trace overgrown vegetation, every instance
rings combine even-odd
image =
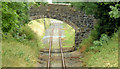
[[[40,4],[47,5],[47,3],[36,3],[18,2],[2,2],[2,37],[3,35],[2,42],[2,61],[3,67],[12,67],[10,66],[19,67],[27,67],[38,66],[36,65],[37,61],[37,58],[39,54],[40,42],[38,44],[38,39],[37,34],[35,34],[27,24],[29,23],[28,14],[29,11],[28,10],[30,6],[36,4],[38,7]],[[89,15],[90,14],[95,16],[95,17],[98,21],[96,27],[92,30],[91,34],[87,39],[83,40],[81,44],[80,43],[80,48],[84,46],[88,49],[86,49],[82,48],[85,50],[85,57],[83,58],[85,61],[84,65],[86,66],[99,67],[103,66],[104,67],[108,66],[109,67],[115,66],[116,68],[118,65],[118,41],[118,37],[117,33],[118,29],[120,26],[119,19],[120,21],[120,13],[119,8],[120,10],[120,4],[116,2],[110,2],[105,3],[101,2],[97,3],[82,3],[76,2],[78,3],[73,3],[71,4],[79,9],[77,10],[81,10],[83,11],[87,14]],[[69,32],[67,30],[65,33],[69,34]],[[65,35],[70,38],[71,40],[70,35]],[[69,40],[66,40],[66,42],[69,42]],[[67,43],[68,45],[70,44],[68,43]]]
[[[24,25],[24,23],[28,23],[28,4],[26,3],[12,2],[2,2],[2,30],[3,32],[7,32],[17,30],[21,27],[20,26]]]
[[[3,62],[2,65],[4,67],[12,67],[10,66],[15,67],[29,67],[38,66],[36,65],[37,63],[37,58],[39,54],[39,46],[37,44],[37,38],[34,32],[32,31],[31,30],[28,26],[24,26],[20,29],[22,30],[21,33],[23,33],[27,36],[24,38],[22,36],[14,37],[10,34],[12,33],[8,33],[8,34],[3,36],[2,47],[2,58],[3,56],[2,61]]]
[[[88,15],[94,15],[94,17],[98,20],[97,24],[99,25],[96,29],[98,37],[96,38],[99,39],[102,34],[107,34],[108,36],[112,36],[112,34],[118,30],[118,27],[120,27],[120,22],[119,24],[120,17],[119,13],[120,14],[119,8],[120,10],[120,6],[119,2],[95,2],[97,3],[93,2],[95,3],[91,2],[87,2],[85,3],[79,2],[75,2],[77,3],[73,3],[71,4],[79,9],[77,10],[82,10],[83,11]]]
[[[48,2],[36,2],[35,6],[36,5],[38,8],[40,5],[44,5],[44,6],[48,5]]]
[[[110,38],[107,42],[109,43],[107,44],[106,42],[101,45],[103,46],[97,46],[91,45],[88,49],[87,48],[85,53],[84,51],[84,55],[85,57],[81,59],[84,60],[84,62],[83,66],[90,67],[118,67],[118,31],[117,33],[113,33],[115,34],[111,37],[113,38]],[[102,36],[101,38],[103,38]]]
[[[35,3],[19,2],[2,2],[2,66],[5,67],[32,67],[37,66],[37,58],[39,54],[39,49],[40,47],[38,45],[38,41],[37,43],[38,38],[36,32],[35,34],[28,25],[29,21],[29,10],[28,10],[30,6],[35,4]]]
[[[118,67],[118,29],[120,26],[119,19],[120,21],[120,6],[119,2],[104,2],[88,3],[82,3],[76,2],[78,3],[72,3],[73,6],[77,7],[78,10],[82,10],[83,11],[88,15],[94,15],[94,16],[97,20],[97,22],[94,28],[88,38],[84,39],[80,45],[79,47],[81,52],[83,52],[85,57],[83,59],[85,63],[84,62],[83,66],[92,67]]]

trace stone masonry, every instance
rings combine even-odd
[[[80,43],[81,43],[83,39],[88,37],[89,34],[94,27],[94,20],[95,20],[93,16],[91,15],[87,16],[87,14],[86,16],[84,12],[78,10],[77,11],[75,7],[71,7],[70,5],[61,5],[53,4],[50,4],[46,5],[41,5],[40,7],[32,6],[30,9],[30,20],[33,20],[42,18],[46,17],[47,18],[51,18],[63,21],[64,22],[65,22],[75,29],[75,49],[77,48]]]

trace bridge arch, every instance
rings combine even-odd
[[[94,24],[94,17],[90,15],[88,16],[83,12],[78,10],[77,11],[75,7],[71,7],[70,5],[63,5],[53,4],[49,4],[47,5],[40,5],[40,7],[32,6],[30,9],[30,20],[33,20],[43,18],[50,18],[60,20],[67,23],[68,24],[75,29],[75,48],[77,48],[80,43],[81,43],[84,38],[88,37],[88,36],[91,31],[92,28],[93,30]]]

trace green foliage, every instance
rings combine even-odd
[[[29,10],[28,10],[31,5],[34,5],[34,3],[20,2],[2,2],[2,30],[3,34],[2,32],[3,38],[4,40],[5,38],[6,37],[8,32],[9,32],[13,35],[11,36],[14,37],[19,41],[24,41],[26,39],[30,40],[30,39],[34,38],[32,33],[30,33],[31,31],[31,29],[26,26],[26,28],[24,28],[24,25],[28,23],[29,22],[28,18],[29,20]],[[23,29],[27,30],[24,32]],[[30,34],[27,34],[28,33]]]
[[[87,47],[86,52],[90,51],[91,50],[97,50],[97,49],[105,44],[109,45],[108,44],[108,42],[110,39],[106,34],[102,34],[99,40],[95,40],[94,36],[90,35],[89,39],[91,38],[92,39],[90,40],[87,39],[87,42],[86,43],[92,42],[90,43],[92,44],[87,45],[91,47]],[[94,37],[92,38],[90,37]]]
[[[11,32],[12,36],[18,40],[19,41],[23,41],[27,39],[28,40],[36,40],[37,39],[36,35],[31,29],[31,28],[26,25],[24,26],[23,26],[18,30]],[[17,33],[16,34],[16,32],[17,32]],[[31,32],[32,32],[32,33],[31,34]]]
[[[14,31],[15,29],[19,29],[20,27],[21,26],[25,24],[26,23],[28,23],[28,3],[20,2],[2,2],[2,31],[5,32]]]
[[[101,43],[107,43],[109,39],[109,38],[106,34],[102,34],[100,40]]]
[[[73,6],[77,7],[78,11],[79,10],[85,11],[86,14],[92,14],[96,11],[98,10],[96,10],[98,6],[96,3],[88,2],[83,3],[81,2],[74,2],[70,4],[74,5]],[[94,9],[93,10],[93,8],[94,8]]]
[[[109,38],[106,34],[102,34],[100,38],[100,40],[93,41],[93,45],[96,46],[101,46],[105,43],[109,44],[108,43]]]
[[[24,59],[28,62],[30,61],[30,60],[29,56],[28,56]]]
[[[48,4],[48,2],[36,2],[35,5],[39,7],[40,5],[44,5],[44,6]]]
[[[108,44],[105,43],[104,42],[102,47],[94,47],[91,52],[90,50],[88,55],[87,53],[87,56],[84,57],[90,56],[88,58],[88,60],[86,60],[87,64],[86,66],[91,67],[91,66],[94,67],[117,67],[118,65],[118,32],[116,33],[114,33],[113,37],[110,37],[112,38],[108,40]]]
[[[119,12],[118,7],[120,7],[119,3],[118,5],[117,3],[114,8],[114,6],[110,6],[110,7],[112,11],[109,12],[111,18],[112,17],[116,18],[120,17],[120,10]]]
[[[23,42],[19,42],[17,41],[12,37],[11,36],[9,33],[7,36],[7,39],[3,40],[2,43],[2,66],[5,67],[28,67],[35,66],[36,68],[37,64],[36,66],[37,61],[37,57],[39,53],[39,46],[38,48],[35,44],[34,47],[31,47],[29,44],[33,43],[31,42],[35,43],[35,41],[30,42],[30,40],[28,43],[24,44]],[[28,56],[29,55],[31,56]]]
[[[83,66],[85,63],[86,67],[118,67],[118,35],[119,37],[118,33],[119,31],[115,33],[114,34],[111,38],[110,38],[105,34],[101,35],[101,39],[107,40],[108,39],[109,39],[106,44],[106,42],[104,42],[103,41],[102,46],[94,46],[93,44],[91,45],[87,45],[91,47],[87,47],[86,52],[84,52],[84,56],[86,57],[80,58],[84,61]],[[90,40],[88,41],[86,42],[88,42],[92,41]],[[101,41],[99,40],[98,40],[99,42]]]
[[[37,35],[26,25],[24,26],[22,26],[20,31],[17,36],[19,37],[15,37],[15,35],[13,38],[13,34],[17,31],[8,33],[7,34],[3,36],[3,40],[4,39],[2,42],[2,49],[3,65],[5,67],[11,67],[16,66],[17,68],[17,66],[21,67],[25,67],[36,66],[38,54],[39,54],[40,47],[36,44],[38,44],[37,41]],[[25,37],[21,35],[26,35],[26,37]],[[24,40],[20,39],[24,37]]]
[[[90,35],[89,34],[88,38],[85,39],[80,43],[79,48],[81,48],[83,46],[87,46],[86,51],[89,51],[89,47],[90,46],[92,45],[94,40],[97,40],[98,35],[98,31],[95,29],[99,27],[98,24],[95,24],[94,27],[93,31],[92,29]],[[94,47],[90,47],[92,49],[96,48],[95,47],[94,45]]]
[[[2,37],[3,35],[2,40],[3,38],[2,44],[3,48],[2,46],[3,67],[12,67],[10,66],[15,67],[13,66],[17,67],[17,66],[21,67],[25,67],[36,66],[37,61],[37,57],[39,53],[39,48],[41,48],[37,46],[37,37],[35,33],[27,26],[28,20],[28,12],[29,14],[28,10],[29,6],[33,5],[33,3],[21,2],[2,2]]]
[[[30,27],[26,25],[27,26],[22,26],[22,28],[20,34],[22,34],[26,36],[25,39],[32,40],[36,40],[36,34],[32,31]],[[32,32],[34,33],[31,33]]]
[[[74,2],[76,3],[70,3],[74,6],[78,8],[77,9],[82,11],[89,15],[94,15],[95,18],[98,19],[97,25],[98,23],[99,26],[95,29],[100,32],[97,33],[98,35],[97,39],[99,39],[102,33],[103,35],[104,33],[108,35],[109,36],[114,35],[112,34],[118,30],[118,27],[120,27],[120,23],[119,22],[120,18],[119,11],[120,13],[119,9],[120,7],[118,3],[116,2],[93,2],[95,3],[91,2],[92,3],[85,2],[87,3],[81,2],[76,2],[78,3]],[[110,18],[113,17],[115,18]],[[116,7],[113,7],[114,6]]]
[[[92,43],[96,46],[102,46],[103,45],[101,41],[95,41]]]

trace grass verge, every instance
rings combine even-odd
[[[99,46],[94,49],[95,50],[91,49],[90,50],[90,46],[89,48],[85,50],[84,54],[84,58],[81,59],[85,62],[84,63],[83,66],[90,67],[118,67],[118,33],[119,32],[115,33],[113,37],[110,39],[109,38],[108,44],[106,43],[103,44],[103,46]],[[93,46],[92,43],[91,46]]]
[[[20,34],[25,34],[26,36],[24,40],[20,41],[17,41],[9,32],[5,37],[4,35],[5,39],[3,39],[2,44],[2,67],[36,67],[37,65],[37,60],[38,60],[37,58],[39,54],[39,46],[37,44],[37,37],[35,33],[34,33],[27,25],[23,26],[21,31]]]

